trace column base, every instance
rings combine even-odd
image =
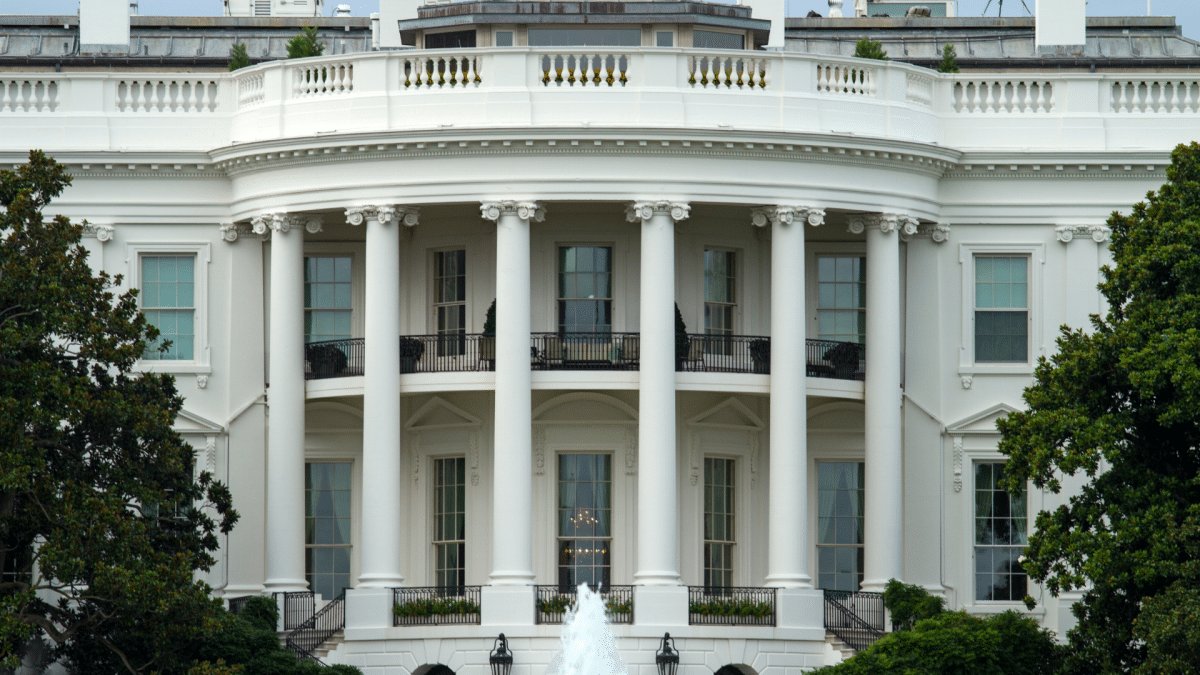
[[[345,623],[345,640],[381,640],[386,638],[387,629],[393,626],[394,621],[393,616],[394,594],[390,589],[378,588],[364,588],[360,587],[346,590]]]
[[[810,588],[780,588],[776,593],[776,614],[777,628],[795,628],[820,629],[824,633],[824,594],[821,590]]]
[[[481,625],[496,626],[532,626],[535,622],[536,587],[532,585],[493,585],[481,587]]]
[[[404,586],[404,576],[397,574],[367,574],[359,577],[355,588],[368,589],[386,589]]]
[[[870,580],[864,580],[861,584],[861,591],[870,592],[883,593],[890,579],[872,579]]]
[[[653,586],[639,585],[634,587],[634,624],[641,626],[660,626],[679,627],[688,625],[689,599],[687,587],[679,585],[669,586]]]
[[[291,592],[300,592],[310,590],[306,579],[270,579],[264,582],[262,593],[269,596],[274,593]]]

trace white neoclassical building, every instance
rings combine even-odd
[[[207,580],[227,599],[277,593],[295,649],[375,675],[484,674],[497,634],[507,635],[517,675],[540,675],[556,650],[562,609],[575,584],[586,581],[607,592],[622,656],[637,674],[652,675],[662,634],[674,637],[685,675],[786,675],[835,661],[885,627],[877,593],[890,577],[920,585],[973,614],[1023,608],[1025,594],[1039,600],[1031,615],[1060,634],[1071,625],[1069,603],[1026,581],[1018,560],[1034,514],[1064,498],[1031,490],[1019,499],[995,489],[1002,466],[994,420],[1022,406],[1021,393],[1063,324],[1079,328],[1104,307],[1094,285],[1110,257],[1105,219],[1163,183],[1171,149],[1200,132],[1198,45],[1179,36],[1172,19],[1094,21],[1081,49],[1037,50],[1029,19],[789,19],[784,49],[768,50],[772,26],[743,6],[664,2],[578,7],[543,15],[535,5],[482,1],[428,6],[393,27],[407,49],[367,50],[366,19],[319,19],[327,56],[223,72],[215,61],[236,40],[255,40],[255,61],[280,53],[279,22],[239,17],[205,19],[183,30],[172,20],[136,17],[127,55],[85,55],[73,44],[74,17],[0,18],[0,159],[11,166],[39,147],[69,166],[75,180],[52,211],[90,222],[85,241],[95,268],[120,274],[172,346],[138,367],[174,374],[186,402],[177,428],[197,448],[197,464],[229,484],[241,517]],[[852,35],[877,31],[897,60],[863,62],[841,54]],[[949,76],[899,60],[933,59],[945,41],[958,44],[965,72]]]

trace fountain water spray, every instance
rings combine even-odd
[[[561,630],[562,651],[553,658],[547,671],[547,675],[627,675],[627,667],[618,654],[615,635],[611,632],[606,614],[606,603],[599,593],[593,593],[585,583],[579,585],[575,605],[567,611]]]

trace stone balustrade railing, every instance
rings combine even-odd
[[[334,133],[509,127],[593,127],[714,129],[816,134],[831,133],[925,143],[960,149],[1010,149],[1167,150],[1195,133],[1194,113],[1200,112],[1200,78],[1167,73],[1061,74],[1016,73],[944,75],[905,64],[792,53],[593,47],[589,48],[502,48],[376,52],[267,63],[228,74],[0,73],[0,114],[9,133],[0,138],[0,150],[22,151],[30,147],[69,150],[209,151],[232,144]],[[103,138],[83,132],[102,122],[110,132]]]

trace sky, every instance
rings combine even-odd
[[[139,13],[145,15],[221,15],[221,0],[140,0]],[[1151,12],[1156,16],[1176,16],[1185,36],[1200,41],[1200,0],[1149,0]],[[1003,16],[1024,16],[1034,9],[1036,0],[990,0],[972,0],[958,0],[958,16],[982,16],[986,7],[988,16],[996,16],[1003,1]],[[78,0],[0,0],[0,14],[77,14]],[[1146,16],[1148,0],[1087,0],[1088,15],[1105,16]],[[828,15],[828,0],[787,0],[788,16],[804,16],[812,9],[824,15]],[[378,10],[378,0],[326,0],[326,13],[330,14],[338,3],[350,4],[354,16],[366,16]],[[844,0],[843,11],[852,10],[854,0]],[[752,0],[746,0],[746,4],[754,5]]]

